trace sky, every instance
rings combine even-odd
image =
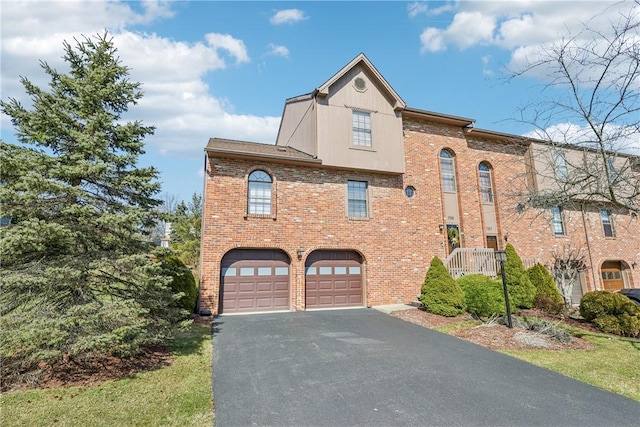
[[[362,51],[409,107],[474,119],[478,128],[529,136],[534,128],[518,121],[520,107],[538,98],[547,82],[543,74],[510,80],[505,70],[517,68],[531,54],[579,30],[585,21],[606,35],[611,21],[618,19],[620,12],[633,6],[633,2],[583,1],[452,1],[442,2],[356,1],[351,2],[241,1],[23,1],[3,0],[0,4],[1,28],[1,99],[12,97],[29,104],[18,77],[23,75],[42,88],[49,82],[38,61],[45,61],[61,72],[67,69],[62,58],[63,42],[108,31],[112,36],[122,63],[130,68],[130,79],[141,82],[144,96],[125,116],[156,127],[155,134],[146,138],[146,153],[139,162],[159,169],[163,195],[185,200],[202,191],[204,148],[210,137],[274,144],[285,99],[313,91]],[[6,142],[15,143],[14,130],[7,116],[1,115],[1,138]],[[632,141],[637,149],[640,155],[640,141]],[[560,121],[549,126],[571,125]]]

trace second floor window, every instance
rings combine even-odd
[[[369,112],[355,111],[355,109],[352,113],[353,142],[353,146],[372,147],[371,129],[371,117]]]
[[[608,175],[610,184],[612,184],[616,183],[618,176],[616,169],[615,170],[614,158],[610,157],[607,158]]]
[[[365,181],[348,181],[348,217],[353,218],[368,218],[367,182]]]
[[[601,211],[600,209],[600,214],[603,230],[604,236],[607,237],[615,237],[613,226],[611,219],[611,214],[609,210],[603,209]]]
[[[560,180],[565,180],[569,177],[568,171],[568,167],[565,153],[561,151],[555,151],[553,154],[554,157],[555,173],[556,178]]]
[[[455,169],[455,161],[453,153],[450,151],[445,149],[440,152],[440,160],[442,179],[442,184],[444,192],[456,192]]]
[[[256,170],[251,173],[248,178],[248,214],[267,215],[271,215],[272,183],[272,179],[270,175],[264,171],[260,170]]]
[[[552,223],[552,228],[554,235],[565,235],[565,229],[564,225],[563,218],[562,208],[558,206],[551,207]]]
[[[491,169],[489,165],[484,162],[481,162],[478,168],[479,170],[479,179],[481,195],[483,203],[492,204],[493,202],[493,195],[492,184]]]

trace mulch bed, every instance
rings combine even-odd
[[[557,350],[589,350],[594,348],[593,344],[581,338],[573,336],[571,342],[561,342],[549,336],[521,328],[515,328],[511,329],[503,325],[495,323],[490,323],[475,326],[471,325],[462,327],[449,332],[451,335],[494,350],[515,350],[534,349]],[[394,312],[391,316],[428,328],[434,328],[462,322],[466,320],[473,320],[469,314],[449,318],[437,315],[418,309],[412,309]],[[553,323],[563,323],[569,326],[578,327],[587,331],[596,331],[590,324],[574,319],[550,315],[534,310],[528,310],[518,314],[523,316],[543,318]]]

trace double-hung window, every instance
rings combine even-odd
[[[615,237],[615,234],[611,217],[611,211],[604,209],[600,210],[600,215],[603,229],[604,237]]]
[[[348,180],[348,218],[368,218],[368,204],[367,191],[368,183],[365,181],[354,181]]]
[[[560,236],[561,235],[565,235],[565,229],[564,225],[563,218],[562,208],[558,206],[553,206],[555,207],[551,207],[552,223],[552,228],[554,235]]]
[[[248,176],[248,201],[247,210],[248,214],[265,215],[271,215],[272,184],[272,179],[270,175],[264,171],[260,170],[255,170]]]
[[[371,116],[369,112],[353,110],[352,113],[353,145],[360,147],[372,147],[371,122]]]
[[[569,175],[568,172],[568,167],[565,153],[561,151],[554,151],[553,155],[554,157],[555,170],[555,174],[556,178],[563,181],[567,180]]]

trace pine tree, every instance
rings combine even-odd
[[[202,196],[195,193],[192,196],[191,201],[187,202],[181,201],[177,206],[175,212],[172,216],[171,246],[176,252],[181,261],[195,270],[197,270],[200,254],[201,231],[202,211]]]
[[[508,291],[513,305],[519,308],[532,308],[536,293],[536,288],[531,282],[522,262],[513,245],[509,243],[505,247],[507,258],[504,264],[505,273]]]
[[[20,145],[13,145],[0,141],[0,153],[3,163],[0,185],[0,217],[12,219],[10,225],[0,228],[1,310],[0,350],[3,373],[15,374],[31,368],[40,362],[51,363],[70,358],[79,361],[96,353],[122,355],[136,354],[143,345],[160,340],[180,313],[173,302],[176,297],[168,286],[170,279],[162,274],[161,266],[151,253],[152,248],[145,234],[156,222],[155,208],[160,202],[153,197],[159,192],[157,169],[137,167],[138,158],[143,152],[143,139],[155,130],[137,121],[123,122],[122,115],[143,96],[139,84],[128,79],[128,68],[121,64],[111,38],[106,34],[75,41],[75,47],[64,41],[64,58],[69,67],[69,73],[60,73],[42,61],[41,66],[51,79],[47,92],[23,77],[21,81],[32,104],[29,110],[14,98],[0,103],[1,111],[10,116]]]
[[[465,296],[459,284],[453,279],[440,259],[436,256],[434,257],[426,274],[424,283],[421,289],[420,301],[428,312],[444,316],[451,317],[464,313],[466,307],[465,300]]]

